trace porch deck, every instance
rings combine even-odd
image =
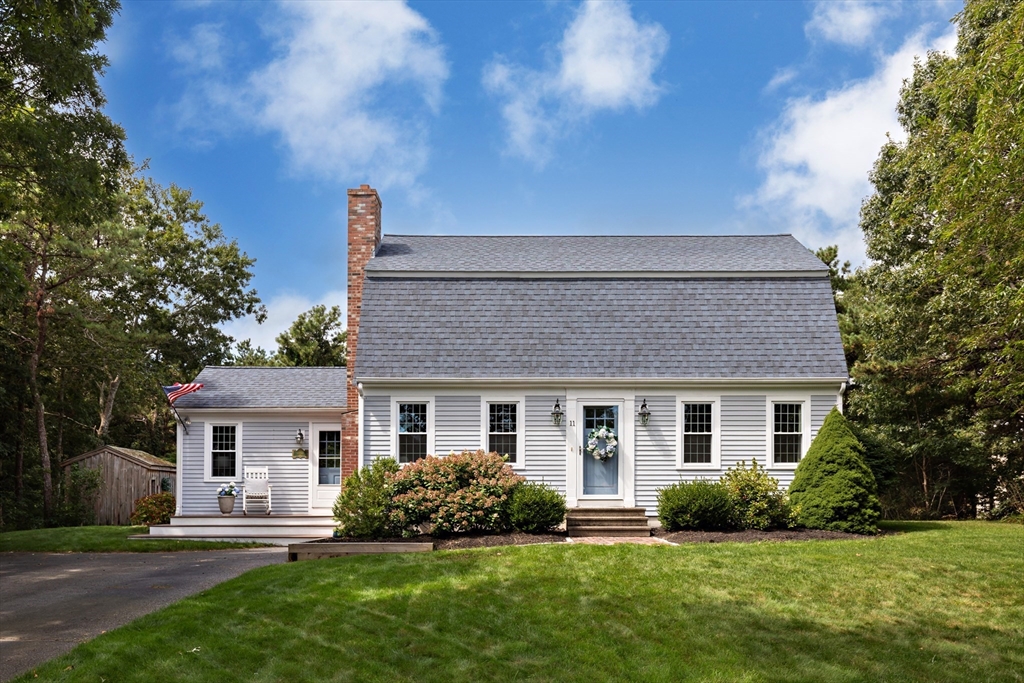
[[[276,515],[252,514],[245,516],[237,512],[229,515],[189,515],[172,517],[169,524],[150,527],[150,534],[139,538],[166,538],[219,541],[252,541],[282,545],[331,536],[335,525],[332,514],[326,511],[322,514],[288,515]]]

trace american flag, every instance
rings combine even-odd
[[[174,385],[162,387],[169,401],[172,405],[178,398],[197,391],[203,388],[203,384],[197,383],[191,383],[185,384],[175,383]]]

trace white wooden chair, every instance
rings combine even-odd
[[[271,498],[272,486],[269,482],[269,467],[244,467],[243,475],[244,479],[242,494],[243,514],[247,515],[250,501],[265,503],[265,514],[269,515],[271,511]]]

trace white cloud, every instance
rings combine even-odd
[[[876,30],[884,19],[899,11],[899,3],[863,0],[822,0],[816,3],[811,18],[805,26],[805,33],[809,38],[826,40],[854,47],[861,47],[867,45],[875,35]]]
[[[866,79],[850,82],[820,98],[803,97],[789,101],[778,121],[765,132],[765,145],[758,162],[766,177],[755,195],[743,201],[749,207],[767,210],[774,219],[781,221],[808,246],[814,248],[831,243],[839,243],[842,258],[859,263],[864,260],[864,247],[858,224],[860,203],[871,191],[868,174],[888,134],[896,141],[904,137],[894,113],[903,79],[911,76],[915,57],[924,57],[929,50],[951,51],[955,44],[955,32],[951,29],[930,42],[922,32],[910,38],[893,54],[882,57],[874,74]]]
[[[207,25],[199,25],[188,39],[172,49],[172,54],[191,74],[192,80],[177,112],[185,127],[224,133],[243,125],[279,135],[294,171],[341,182],[372,181],[377,187],[410,186],[425,167],[430,152],[426,134],[429,116],[438,112],[448,69],[442,46],[428,21],[402,2],[282,2],[277,4],[267,25],[274,39],[274,58],[244,74],[231,74],[201,49],[203,42],[225,48],[214,39],[221,34]]]
[[[253,344],[271,352],[277,349],[276,337],[290,327],[299,314],[309,310],[315,305],[341,306],[343,314],[342,319],[344,324],[346,320],[345,312],[347,299],[345,290],[327,292],[319,300],[312,300],[303,296],[289,293],[276,296],[266,303],[267,320],[261,325],[251,316],[231,321],[223,326],[223,331],[237,341],[251,339]]]
[[[656,103],[663,89],[653,81],[653,75],[666,53],[669,41],[667,32],[657,23],[637,23],[625,0],[585,0],[566,29],[557,50],[558,61],[545,69],[535,70],[513,64],[499,56],[484,68],[483,81],[485,88],[503,101],[502,113],[507,131],[507,152],[541,166],[551,157],[551,145],[573,125],[602,110],[619,111],[629,108],[640,110]]]
[[[793,67],[788,67],[777,70],[764,89],[765,92],[771,92],[789,83],[795,79],[799,73],[797,69]]]
[[[208,71],[220,69],[224,64],[224,54],[226,47],[222,24],[201,23],[193,26],[188,37],[175,39],[170,44],[170,52],[173,58],[188,69],[198,71]]]

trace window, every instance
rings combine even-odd
[[[427,453],[427,403],[398,403],[398,463],[409,463],[425,457]]]
[[[517,462],[518,430],[518,403],[488,403],[488,433],[487,450],[507,457],[507,461],[513,464]]]
[[[212,425],[211,476],[216,477],[236,477],[236,425]]]
[[[773,438],[773,458],[775,463],[798,463],[802,454],[802,403],[774,403]]]
[[[318,484],[325,485],[333,485],[340,484],[341,468],[341,432],[337,430],[318,430]]]
[[[683,464],[712,464],[712,403],[683,403]]]

